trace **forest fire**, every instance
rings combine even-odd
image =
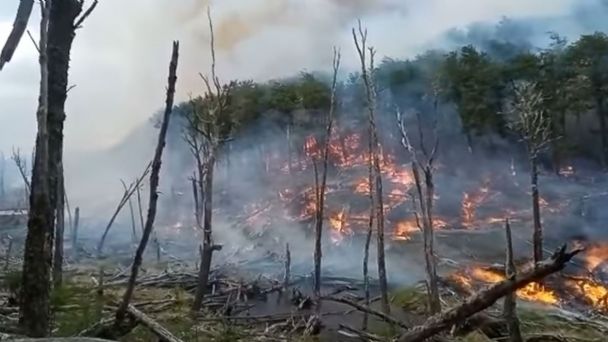
[[[592,272],[608,259],[608,245],[600,244],[595,244],[588,247],[585,252],[585,261],[588,271]]]
[[[475,281],[490,284],[494,284],[502,281],[506,279],[506,277],[496,271],[486,269],[479,267],[474,267],[462,273],[453,274],[452,279],[457,282],[470,291],[473,290],[472,282]],[[559,301],[558,296],[551,290],[538,283],[533,282],[516,291],[517,296],[522,299],[528,301],[546,304],[557,304]]]
[[[596,310],[607,312],[608,310],[608,289],[604,286],[593,281],[586,279],[578,279],[576,280],[569,280],[566,284],[574,291],[580,296],[584,297]]]
[[[478,190],[474,192],[467,192],[463,193],[463,197],[461,207],[461,213],[462,225],[466,228],[470,228],[475,225],[476,217],[476,209],[488,198],[489,192],[489,188],[486,184]]]

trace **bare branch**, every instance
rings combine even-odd
[[[34,0],[21,0],[18,7],[12,30],[11,31],[0,54],[0,70],[2,70],[5,63],[8,63],[11,59],[26,29],[34,4]]]
[[[74,25],[74,29],[78,29],[81,28],[83,23],[85,19],[87,19],[96,7],[98,4],[98,0],[94,0],[93,2],[86,11],[82,14],[80,18],[77,19],[75,24]]]

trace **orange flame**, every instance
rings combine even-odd
[[[548,304],[555,304],[558,302],[558,298],[554,292],[538,283],[533,282],[516,291],[517,296],[522,299],[529,301],[538,302]],[[505,280],[505,276],[495,272],[481,268],[474,268],[471,273],[472,277],[479,281],[493,284]]]

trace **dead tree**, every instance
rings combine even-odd
[[[3,152],[0,152],[0,200],[3,199],[6,193],[5,179],[6,169],[6,160]]]
[[[486,289],[478,292],[470,297],[461,304],[448,310],[434,315],[429,318],[421,325],[413,328],[402,335],[398,339],[399,342],[421,342],[442,332],[448,330],[457,323],[463,322],[469,317],[491,306],[499,299],[532,282],[538,281],[547,276],[563,269],[566,265],[574,256],[582,251],[582,249],[576,249],[570,252],[566,252],[566,245],[562,245],[550,258],[540,262],[536,266],[532,266],[515,275],[512,279],[506,279],[492,285]]]
[[[38,129],[36,141],[36,151],[33,166],[27,234],[25,244],[19,318],[19,323],[26,335],[34,337],[44,337],[50,333],[49,301],[50,291],[50,270],[52,258],[52,246],[49,242],[53,233],[53,221],[52,208],[50,202],[49,175],[48,171],[49,165],[49,138],[47,122],[48,108],[48,60],[47,53],[48,31],[51,2],[47,1],[40,1],[41,11],[40,38],[37,46],[39,53],[40,75],[41,75],[37,114],[37,121]]]
[[[523,82],[514,86],[515,95],[511,110],[512,114],[511,127],[520,134],[526,146],[528,156],[530,165],[531,189],[533,216],[533,255],[535,264],[543,259],[543,238],[540,213],[540,206],[539,202],[540,198],[538,186],[538,158],[541,152],[554,140],[551,135],[551,120],[549,115],[545,111],[543,107],[544,98],[541,92],[534,83]]]
[[[520,329],[519,322],[516,311],[516,295],[512,292],[505,296],[503,308],[503,315],[507,323],[509,334],[509,342],[522,342],[523,340]],[[506,279],[514,279],[516,275],[516,270],[514,262],[511,231],[509,219],[505,219],[506,243],[506,252],[505,273]]]
[[[14,53],[26,29],[34,4],[34,0],[21,0],[19,5],[13,25],[13,27],[1,52],[0,53],[0,70],[2,70],[5,64],[11,60]]]
[[[120,200],[114,212],[105,228],[104,232],[97,246],[97,252],[99,256],[101,256],[106,239],[109,232],[115,220],[122,209],[128,202],[130,198],[139,188],[147,175],[150,171],[150,167],[153,166],[150,162],[145,169],[140,177],[139,177],[127,187],[126,187]],[[124,183],[121,179],[121,181],[124,186]]]
[[[141,239],[135,254],[127,287],[115,316],[115,328],[120,327],[127,313],[137,278],[138,272],[143,260],[143,255],[149,239],[152,232],[157,209],[159,177],[162,159],[162,155],[165,144],[166,137],[174,101],[175,87],[177,79],[176,73],[179,53],[179,43],[174,40],[169,68],[168,84],[166,94],[165,108],[156,148],[152,164],[150,179],[149,202],[148,211],[144,228]]]
[[[334,48],[333,55],[333,74],[331,88],[330,106],[326,120],[326,130],[323,144],[322,159],[322,165],[323,169],[320,184],[318,184],[318,177],[315,177],[316,183],[316,198],[315,229],[314,264],[314,294],[317,299],[320,297],[321,279],[322,243],[322,237],[324,210],[325,195],[326,193],[329,146],[334,119],[334,115],[336,104],[336,96],[337,76],[340,65],[341,52]],[[315,172],[317,170],[315,161]]]
[[[289,243],[286,243],[285,255],[284,268],[285,266],[284,272],[283,287],[283,291],[286,291],[289,286],[290,281],[291,265],[291,254],[290,252]]]
[[[137,242],[137,234],[136,227],[135,214],[131,198],[129,196],[128,202],[131,221],[132,231],[132,242],[135,243]],[[128,187],[127,187],[126,183],[122,182],[125,192],[128,191]]]
[[[77,259],[78,253],[78,234],[80,215],[80,208],[76,206],[74,214],[74,220],[72,230],[72,249],[73,257]]]
[[[203,98],[199,98],[198,103],[193,103],[192,117],[190,121],[190,126],[201,138],[201,145],[203,172],[202,184],[203,188],[202,194],[203,234],[203,243],[198,278],[198,282],[192,309],[194,311],[199,311],[202,305],[202,301],[207,287],[213,253],[221,249],[221,245],[214,244],[212,237],[212,210],[213,176],[219,147],[225,142],[229,140],[227,133],[230,119],[227,111],[234,83],[222,85],[214,70],[216,64],[213,25],[209,8],[207,12],[208,17],[211,41],[210,48],[212,62],[211,69],[211,79],[201,74],[206,87],[206,92]]]
[[[353,27],[352,34],[361,64],[361,76],[365,86],[371,144],[372,148],[370,162],[373,166],[373,172],[374,186],[369,190],[374,194],[375,214],[377,233],[377,255],[379,284],[381,295],[381,300],[383,311],[388,314],[390,311],[385,261],[384,232],[384,219],[383,196],[381,171],[379,154],[380,146],[376,126],[376,103],[375,68],[374,64],[375,50],[371,47],[366,47],[367,39],[367,30],[362,28],[360,20],[358,23],[358,35]],[[369,69],[367,64],[369,54]]]
[[[59,166],[61,171],[58,174],[59,180],[57,188],[56,226],[55,233],[55,245],[53,257],[53,282],[55,287],[59,287],[62,283],[64,250],[65,215],[65,201],[63,167],[61,162]]]
[[[31,186],[27,169],[27,162],[21,156],[20,149],[13,149],[11,158],[14,162],[23,180],[26,194],[26,197],[29,198],[31,190]]]
[[[422,227],[428,291],[429,307],[431,313],[438,313],[441,309],[441,304],[439,296],[438,278],[436,267],[436,258],[434,250],[434,235],[433,218],[432,213],[434,196],[433,165],[438,148],[438,137],[435,131],[434,143],[431,152],[426,148],[421,120],[418,115],[418,127],[420,143],[420,152],[413,146],[409,138],[405,123],[405,119],[399,109],[397,109],[397,119],[398,127],[402,137],[401,142],[404,148],[409,152],[411,160],[411,168],[416,187],[415,196],[418,200],[418,206],[420,210],[421,220],[416,212],[416,221],[420,229]],[[424,178],[421,178],[421,173]]]

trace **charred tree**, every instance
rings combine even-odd
[[[143,254],[153,230],[157,207],[159,178],[163,150],[165,146],[166,137],[174,101],[175,87],[177,79],[176,73],[179,54],[179,43],[174,40],[169,68],[168,84],[166,94],[165,108],[156,148],[152,164],[152,169],[150,177],[149,205],[145,225],[140,242],[135,254],[127,287],[120,304],[116,312],[114,324],[116,328],[120,327],[126,315],[134,289],[137,277],[143,258]]]
[[[543,278],[551,274],[562,270],[566,265],[574,256],[583,250],[577,249],[570,252],[566,252],[566,245],[562,245],[550,258],[528,268],[517,274],[511,279],[507,279],[492,285],[484,290],[478,292],[467,299],[461,304],[443,312],[434,315],[427,319],[425,323],[419,326],[413,328],[402,335],[398,339],[399,342],[421,342],[451,328],[455,324],[459,322],[463,322],[468,318],[494,304],[500,298],[532,282],[538,281]]]
[[[65,215],[65,201],[64,186],[63,167],[61,162],[59,165],[60,172],[58,173],[59,179],[57,190],[56,226],[55,233],[55,245],[53,263],[53,283],[56,288],[62,285],[63,264],[64,250]]]
[[[48,140],[49,164],[48,170],[49,174],[50,202],[54,217],[63,220],[64,213],[59,211],[64,211],[63,180],[63,127],[66,115],[65,110],[68,88],[68,74],[71,50],[76,31],[97,5],[97,0],[94,0],[89,8],[83,12],[84,0],[53,0],[51,5],[48,30],[48,43],[47,47],[49,71],[48,111],[47,122],[49,136]],[[60,268],[54,270],[54,276],[61,278],[56,272],[60,272],[63,256],[63,240],[55,241],[55,247],[60,250],[55,255],[55,265]],[[55,235],[63,238],[64,222],[57,222]]]
[[[219,147],[229,140],[230,118],[227,111],[234,83],[222,85],[216,75],[215,68],[216,63],[213,25],[209,7],[207,13],[211,38],[210,49],[212,62],[211,69],[211,79],[201,74],[206,87],[206,95],[193,103],[193,108],[189,122],[190,129],[197,133],[200,138],[204,174],[202,178],[203,188],[202,192],[203,240],[197,287],[191,311],[195,312],[200,310],[208,282],[211,267],[213,252],[221,250],[221,245],[214,244],[212,236],[213,176]]]
[[[363,82],[365,86],[368,115],[372,148],[372,158],[369,162],[373,164],[373,169],[374,187],[370,189],[374,194],[375,213],[377,232],[377,254],[379,285],[381,294],[382,309],[386,314],[390,313],[390,309],[388,297],[388,290],[385,260],[384,233],[384,215],[383,198],[382,179],[379,154],[380,146],[376,126],[376,94],[374,73],[375,73],[374,64],[375,50],[371,47],[366,47],[367,39],[367,30],[362,28],[360,20],[358,26],[358,36],[354,28],[351,30],[360,61]],[[369,70],[367,64],[367,54],[369,51]]]
[[[74,214],[74,221],[72,231],[72,252],[75,259],[78,257],[78,234],[80,215],[80,208],[76,206]]]
[[[10,61],[26,29],[34,4],[34,0],[20,0],[20,2],[13,25],[13,27],[1,52],[0,53],[0,70],[2,70],[4,65]]]
[[[413,146],[409,138],[405,123],[405,119],[400,111],[397,109],[397,123],[402,137],[401,142],[404,148],[410,153],[411,159],[411,168],[415,183],[416,190],[415,191],[421,215],[421,219],[416,215],[416,221],[423,234],[423,238],[425,262],[426,269],[429,305],[430,313],[436,313],[441,311],[441,305],[439,293],[438,278],[436,267],[436,258],[434,248],[434,232],[433,213],[434,187],[433,176],[434,168],[433,164],[437,153],[439,140],[436,131],[435,134],[434,142],[431,152],[426,148],[420,116],[418,114],[418,128],[420,143],[420,152]]]
[[[525,142],[530,164],[531,188],[531,194],[533,214],[533,252],[534,262],[537,263],[543,258],[543,239],[540,209],[540,199],[538,183],[538,159],[541,152],[554,140],[551,134],[551,118],[545,111],[543,107],[544,96],[534,83],[523,82],[515,86],[514,90],[515,94],[512,106],[512,117],[511,127],[521,135],[523,141]]]
[[[512,292],[505,296],[503,307],[503,315],[507,323],[509,334],[509,342],[522,342],[523,340],[521,334],[519,322],[516,311],[516,295]],[[506,240],[506,252],[505,273],[506,279],[514,280],[516,274],[516,270],[514,262],[511,231],[509,221],[507,218],[505,222]]]
[[[323,144],[322,159],[322,172],[320,185],[318,181],[316,163],[315,163],[316,197],[316,203],[317,207],[315,218],[315,237],[314,260],[314,294],[317,299],[320,297],[321,279],[322,243],[322,236],[325,198],[327,182],[327,177],[329,150],[330,141],[334,119],[336,96],[337,75],[339,70],[341,54],[335,47],[333,57],[333,74],[331,88],[330,106],[326,120],[326,130]]]
[[[25,243],[20,304],[19,323],[25,334],[32,337],[44,337],[50,333],[49,305],[50,287],[50,271],[52,259],[52,247],[50,243],[53,233],[53,216],[50,200],[49,177],[49,154],[48,150],[49,142],[47,121],[48,109],[48,58],[47,53],[48,31],[51,2],[42,1],[41,6],[40,39],[38,44],[39,54],[40,73],[41,77],[37,113],[37,121],[38,129],[35,146],[36,150],[32,174],[28,223],[28,229]]]

